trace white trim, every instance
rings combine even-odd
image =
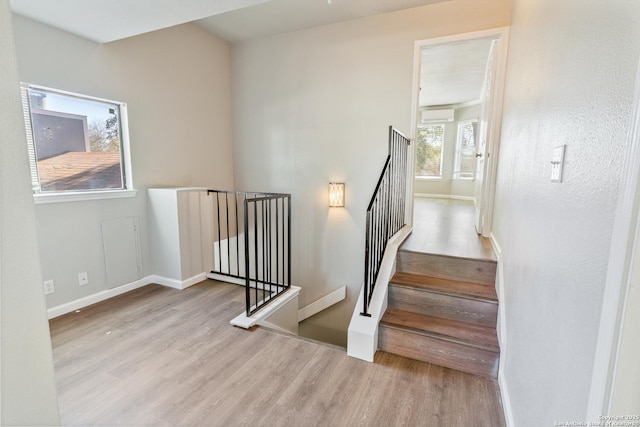
[[[498,383],[502,400],[503,411],[506,424],[506,427],[515,427],[515,425],[512,408],[510,400],[510,396],[508,390],[507,382],[504,375],[504,370],[502,369],[502,365],[503,355],[501,355],[500,367],[498,377]]]
[[[436,176],[417,176],[417,175],[413,178],[417,181],[442,181],[444,180],[442,175]]]
[[[123,174],[124,183],[128,191],[134,189],[133,175],[132,170],[131,150],[128,117],[128,107],[126,102],[119,102],[120,112],[119,122],[120,128],[120,133],[122,145],[121,149],[123,165],[124,169]]]
[[[496,74],[494,82],[495,86],[493,96],[495,97],[492,105],[490,133],[491,137],[488,142],[485,174],[484,178],[483,203],[485,205],[483,219],[482,230],[482,234],[485,238],[490,236],[494,212],[495,184],[497,180],[497,173],[503,109],[509,37],[509,31],[508,26],[500,29],[498,60],[495,70]]]
[[[31,123],[31,104],[24,105],[28,100],[27,90],[31,90],[47,92],[64,96],[106,104],[112,104],[118,107],[119,112],[118,119],[121,146],[120,150],[120,164],[122,169],[123,189],[112,191],[84,191],[80,190],[67,193],[51,193],[43,192],[34,193],[34,200],[36,204],[85,200],[91,200],[135,196],[132,169],[128,123],[128,112],[127,103],[103,98],[56,89],[44,86],[21,82],[23,105],[28,146],[33,146],[29,149],[35,153],[35,141],[32,134]],[[83,120],[86,149],[89,149],[87,117]],[[40,190],[39,175],[37,182],[33,182],[34,177],[32,174],[32,185],[35,189]],[[37,167],[34,163],[36,157],[30,156],[31,168],[37,172]],[[49,111],[36,108],[38,113]],[[70,114],[53,112],[53,115]],[[111,194],[100,197],[101,194]],[[126,194],[133,191],[132,195]]]
[[[389,281],[395,272],[395,263],[397,252],[400,246],[412,230],[412,226],[406,225],[389,240],[382,260],[369,307],[370,317],[360,315],[364,299],[364,285],[361,289],[358,300],[352,314],[348,330],[347,352],[349,356],[373,363],[374,356],[378,346],[378,324],[387,307],[387,293]]]
[[[498,307],[499,313],[498,320],[499,322],[497,326],[499,343],[501,350],[505,350],[507,347],[507,335],[505,295],[504,272],[503,268],[502,251],[493,233],[491,233],[489,238],[497,260],[496,285],[496,291],[498,298]]]
[[[607,415],[610,409],[621,328],[622,316],[630,283],[631,258],[638,230],[640,195],[640,66],[637,71],[632,118],[627,144],[618,196],[603,300],[597,344],[593,369],[587,413],[587,419],[594,420],[600,415]]]
[[[414,194],[415,199],[416,198],[435,198],[450,199],[470,201],[475,201],[475,198],[471,196],[463,196],[447,194],[433,194],[421,193],[418,193]]]
[[[179,280],[168,278],[161,276],[155,275],[147,276],[151,278],[151,283],[155,283],[180,290],[182,290],[201,282],[208,278],[207,273],[201,273],[184,280]]]
[[[202,273],[182,281],[155,275],[149,275],[133,282],[110,289],[104,290],[82,298],[47,309],[48,320],[94,304],[150,284],[157,284],[181,290],[191,286],[207,279],[206,274]]]
[[[491,230],[491,224],[493,213],[493,201],[497,171],[498,148],[502,115],[502,102],[504,90],[509,27],[499,27],[498,28],[415,41],[414,46],[414,63],[411,112],[411,128],[412,141],[415,137],[418,124],[419,98],[420,86],[421,50],[422,48],[464,41],[490,38],[500,40],[499,59],[496,70],[497,74],[494,94],[498,102],[494,104],[495,108],[492,113],[491,127],[495,136],[489,143],[487,150],[490,154],[487,161],[487,174],[485,174],[485,187],[489,188],[486,192],[486,199],[483,203],[486,207],[482,228],[483,236],[488,237]],[[415,175],[415,163],[412,170]],[[410,210],[413,214],[413,203]]]
[[[292,286],[274,301],[250,317],[246,316],[245,312],[230,321],[231,324],[245,329],[248,329],[256,325],[260,322],[266,319],[291,300],[298,297],[301,288],[297,286]]]
[[[415,41],[415,47],[418,47],[418,53],[420,53],[420,48],[460,42],[463,41],[484,39],[485,38],[497,38],[508,32],[509,27],[498,27],[496,28],[459,34]],[[421,60],[421,54],[417,57]]]
[[[511,427],[515,426],[508,387],[505,371],[505,364],[507,349],[507,330],[505,309],[504,280],[502,254],[502,250],[493,233],[490,233],[490,241],[497,259],[496,290],[498,297],[498,308],[499,312],[497,328],[500,351],[500,359],[498,375],[498,381],[502,402],[503,410],[507,427]]]
[[[419,111],[420,80],[421,66],[421,50],[414,47],[413,70],[413,80],[411,104],[410,109],[411,113],[410,122],[409,138],[411,142],[409,148],[409,154],[407,176],[407,188],[406,199],[408,202],[408,207],[405,214],[405,223],[412,227],[413,223],[414,204],[413,193],[415,184],[416,142]]]
[[[114,288],[102,291],[73,301],[66,303],[47,309],[48,320],[97,303],[141,287],[154,283],[154,282],[151,278],[154,276],[146,276],[146,277],[130,283]]]
[[[76,192],[56,193],[40,193],[34,194],[34,204],[44,204],[68,202],[83,201],[108,199],[125,198],[131,198],[136,196],[138,190],[114,190],[112,191],[107,190],[103,191]]]
[[[345,299],[346,297],[346,286],[343,286],[310,304],[298,310],[298,323],[308,318]]]
[[[238,285],[243,286],[247,285],[246,284],[246,279],[232,277],[215,273],[211,272],[206,274],[206,277],[210,279],[224,282]]]

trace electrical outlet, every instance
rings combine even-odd
[[[89,283],[88,281],[88,277],[87,272],[83,272],[78,274],[78,279],[80,287],[81,286],[87,285]]]
[[[43,286],[44,284],[44,294],[46,295],[51,294],[55,292],[54,283],[54,281],[52,280],[46,280],[48,281],[44,281]]]

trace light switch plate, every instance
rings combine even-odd
[[[564,163],[564,157],[566,145],[562,145],[555,148],[553,152],[553,157],[551,163],[551,182],[560,183],[562,182],[563,169]]]

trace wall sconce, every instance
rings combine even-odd
[[[345,184],[341,183],[331,182],[329,185],[329,207],[344,207],[345,191]]]

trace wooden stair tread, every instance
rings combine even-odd
[[[494,287],[480,284],[451,280],[414,274],[401,272],[396,272],[389,283],[392,285],[403,286],[421,289],[427,291],[463,296],[497,302],[498,298]]]
[[[388,308],[380,321],[380,325],[400,329],[408,330],[412,332],[451,341],[458,342],[468,345],[499,353],[499,347],[496,330],[492,328],[441,318],[389,308]]]

